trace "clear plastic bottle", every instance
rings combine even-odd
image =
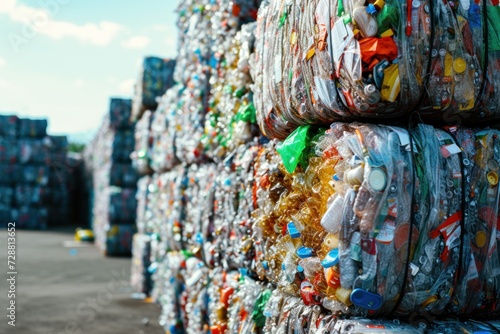
[[[353,14],[353,18],[356,24],[360,30],[363,37],[367,38],[369,37],[373,37],[377,34],[378,30],[378,25],[376,20],[373,16],[369,14],[366,7],[362,6],[363,7],[358,7],[354,9]]]

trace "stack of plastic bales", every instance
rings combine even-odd
[[[34,228],[46,228],[48,221],[48,206],[50,199],[50,192],[48,186],[49,178],[50,160],[49,151],[46,146],[44,139],[46,135],[47,121],[43,119],[37,120],[19,118],[19,124],[18,141],[19,165],[18,169],[19,177],[15,190],[14,199],[17,209],[17,219],[18,223],[21,227]]]
[[[257,25],[240,25],[254,18],[256,1],[182,1],[179,7],[181,37],[175,87],[166,92],[152,121],[151,180],[145,181],[140,226],[151,234],[152,297],[162,305],[161,323],[169,333],[389,333],[498,332],[500,309],[500,266],[498,212],[500,162],[497,130],[423,125],[421,118],[430,120],[440,112],[443,121],[494,117],[497,112],[494,101],[495,83],[493,66],[483,58],[496,55],[478,41],[488,29],[496,37],[495,28],[486,29],[487,13],[476,4],[449,4],[415,1],[404,5],[388,2],[262,1]],[[377,118],[392,125],[332,122],[341,120],[360,121]],[[457,317],[478,319],[458,322]],[[255,123],[270,140],[262,137]]]
[[[50,199],[50,192],[48,187],[50,163],[49,151],[44,140],[46,134],[47,120],[20,119],[16,116],[0,116],[1,164],[1,215],[4,221],[1,225],[5,225],[10,221],[15,221],[18,228],[42,229],[47,228],[48,220],[48,206]]]
[[[50,167],[48,184],[50,188],[50,195],[51,199],[49,209],[49,225],[66,225],[71,219],[71,212],[74,206],[72,194],[75,188],[75,177],[77,169],[81,167],[81,160],[68,155],[68,141],[66,136],[48,136],[46,140],[48,147],[50,158]]]
[[[131,120],[131,99],[111,98],[109,114],[105,117],[96,136],[89,146],[85,154],[88,166],[92,170],[93,189],[93,216],[92,223],[97,247],[106,255],[131,255],[132,237],[136,229],[135,225],[137,204],[136,197],[137,175],[131,163],[130,155],[134,148],[134,124]]]
[[[138,233],[134,236],[132,276],[132,285],[138,293],[150,294],[152,286],[149,268],[151,257],[151,235],[153,231],[146,218],[150,191],[151,193],[152,181],[150,176],[154,169],[152,159],[154,155],[153,147],[154,137],[152,130],[152,126],[163,128],[167,126],[164,116],[161,96],[174,85],[173,76],[176,61],[163,59],[155,57],[145,57],[136,88],[136,95],[133,102],[133,117],[138,120],[135,129],[135,149],[132,155],[133,166],[138,174],[142,176],[138,181],[138,190],[136,195],[137,203],[137,221]],[[160,100],[160,107],[157,106]]]
[[[0,215],[2,218],[1,226],[6,227],[8,222],[15,219],[17,216],[14,207],[15,202],[14,197],[19,171],[18,165],[19,161],[19,146],[17,141],[18,127],[18,116],[0,116],[0,170],[1,168],[0,177],[1,184],[0,193],[1,202]]]

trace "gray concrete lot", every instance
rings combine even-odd
[[[0,238],[0,333],[45,334],[120,334],[128,333],[139,334],[160,334],[164,332],[158,324],[159,306],[130,298],[132,291],[129,285],[131,260],[127,258],[105,258],[92,246],[79,245],[71,241],[74,237],[71,233],[45,231],[41,232],[29,231],[17,231],[16,239],[16,285],[15,300],[16,304],[15,327],[8,325],[9,302],[13,299],[8,296],[10,290],[8,260],[7,231],[1,230]]]

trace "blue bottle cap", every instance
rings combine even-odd
[[[374,5],[370,3],[367,7],[366,9],[367,13],[371,15],[375,15],[377,12],[377,10]]]
[[[241,275],[245,277],[246,276],[248,276],[248,270],[245,268],[240,268],[239,271]]]
[[[338,181],[340,180],[339,176],[336,174],[334,174],[333,179],[333,180]]]
[[[158,263],[156,262],[152,263],[148,268],[149,269],[147,269],[150,274],[155,274],[158,269]]]
[[[313,250],[310,248],[302,246],[303,247],[298,248],[296,252],[299,257],[303,259],[305,258],[309,258],[309,257],[313,256]]]
[[[321,265],[325,268],[329,268],[334,266],[338,264],[339,260],[339,252],[337,248],[335,248],[330,251],[325,258],[321,261]]]
[[[353,304],[360,307],[371,310],[375,310],[379,309],[382,305],[383,300],[381,295],[369,292],[365,290],[361,289],[356,289],[352,291],[350,298]]]
[[[477,331],[473,332],[473,334],[492,334],[492,332],[488,331]]]
[[[302,266],[298,265],[297,268],[297,272],[301,273],[304,272],[304,268]]]
[[[289,222],[287,226],[287,229],[290,236],[295,239],[296,238],[300,238],[301,234],[298,230],[293,222]]]
[[[203,235],[201,233],[197,233],[195,240],[198,244],[202,244],[203,242]]]
[[[281,265],[282,269],[282,270],[286,270],[286,266],[285,263],[282,263],[282,267]]]
[[[266,270],[270,269],[269,268],[268,262],[267,261],[263,261],[262,264],[263,268]]]

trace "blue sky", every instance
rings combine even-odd
[[[0,0],[0,113],[14,113],[21,116],[36,117],[45,117],[49,119],[49,133],[54,134],[80,134],[90,132],[98,127],[107,109],[110,96],[132,96],[133,84],[138,74],[141,59],[146,55],[154,55],[164,57],[175,57],[177,41],[176,17],[175,10],[179,0],[5,0]]]

